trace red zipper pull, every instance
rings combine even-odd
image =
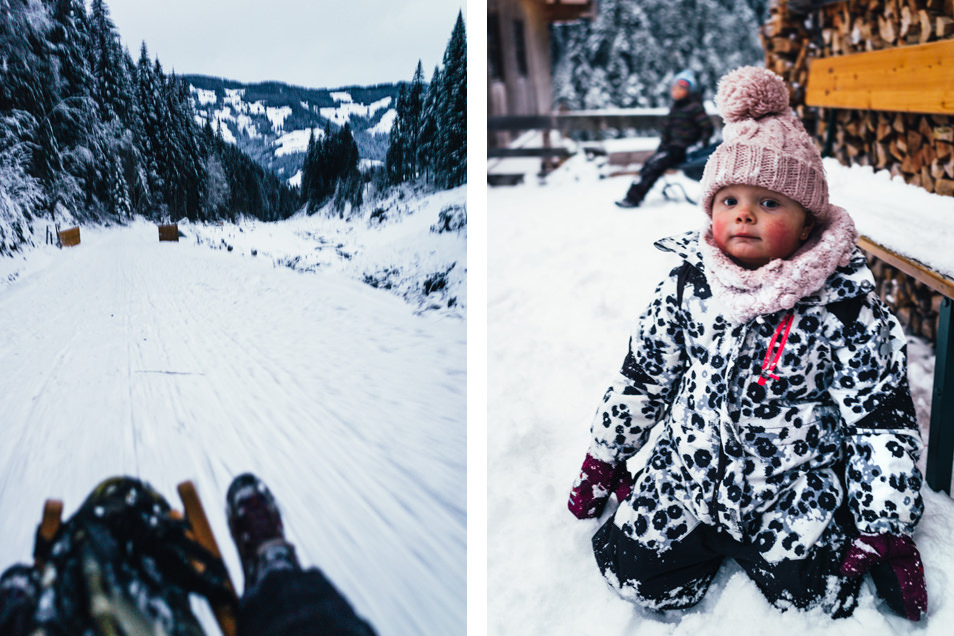
[[[782,355],[791,327],[794,318],[794,314],[788,314],[777,327],[773,335],[769,344],[759,377],[758,384],[763,387],[769,379],[777,380],[780,377],[776,375],[773,372]],[[773,356],[773,350],[778,340],[778,347]]]

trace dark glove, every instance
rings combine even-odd
[[[602,512],[611,493],[615,492],[619,501],[625,499],[633,489],[633,481],[623,461],[615,465],[596,459],[587,454],[579,475],[573,484],[568,503],[569,510],[579,519],[598,517]]]
[[[850,545],[841,567],[842,574],[846,576],[860,576],[870,571],[879,594],[893,610],[913,621],[918,621],[927,612],[927,594],[922,561],[914,542],[909,536],[902,535],[880,534],[876,535],[862,535],[854,539]]]

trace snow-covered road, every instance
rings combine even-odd
[[[299,274],[261,259],[196,246],[188,237],[179,243],[158,243],[155,225],[140,222],[124,228],[84,229],[80,247],[36,250],[15,281],[0,290],[0,417],[3,421],[0,451],[0,566],[30,559],[34,529],[45,497],[63,498],[68,516],[100,479],[117,474],[135,475],[152,483],[176,506],[175,485],[186,478],[195,481],[239,589],[242,577],[224,520],[223,497],[232,476],[251,469],[267,481],[281,502],[288,537],[297,544],[303,564],[320,566],[382,635],[459,634],[465,632],[466,557],[466,326],[463,320],[417,315],[399,298],[335,274]]]

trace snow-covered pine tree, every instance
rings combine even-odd
[[[765,17],[768,0],[601,0],[595,20],[551,26],[555,101],[563,101],[572,109],[595,109],[613,107],[665,106],[669,104],[669,87],[673,77],[683,68],[690,68],[696,73],[705,96],[712,98],[717,80],[726,72],[741,65],[763,63],[764,55],[758,36],[758,29]]]
[[[444,103],[443,79],[440,68],[436,66],[426,92],[423,103],[420,129],[418,137],[418,151],[420,159],[419,163],[422,177],[426,183],[434,184],[433,158],[435,154],[437,145],[437,130],[439,116]]]
[[[398,86],[398,94],[395,106],[396,115],[390,133],[390,141],[386,156],[386,172],[390,183],[397,184],[404,182],[407,171],[407,130],[408,125],[407,118],[408,87],[403,83]]]
[[[467,128],[466,123],[467,87],[466,35],[462,12],[459,12],[450,40],[444,54],[443,63],[442,79],[444,98],[437,122],[437,138],[435,158],[435,173],[438,185],[445,188],[455,187],[466,182],[466,168]]]
[[[153,64],[143,43],[138,64],[121,45],[104,0],[92,0],[88,14],[83,0],[3,0],[0,15],[0,149],[6,166],[19,166],[20,172],[10,168],[3,174],[23,174],[21,192],[43,194],[16,198],[27,216],[66,208],[75,219],[104,216],[122,220],[137,212],[156,217],[165,213],[196,218],[214,208],[224,212],[226,205],[207,205],[207,200],[219,201],[224,195],[220,184],[228,149],[223,141],[202,134],[195,122],[186,84],[164,74],[158,59]],[[275,219],[290,214],[295,206],[290,189],[240,154],[230,160],[234,176],[242,182],[239,194],[228,198],[241,204],[235,213]]]
[[[117,31],[109,13],[108,8],[103,0],[92,0],[90,12],[90,36],[89,40],[90,52],[89,57],[92,61],[92,70],[95,81],[95,89],[94,94],[99,107],[100,117],[105,123],[114,118],[120,118],[128,125],[132,98],[130,77]]]
[[[406,127],[404,131],[406,136],[406,153],[405,180],[416,179],[421,171],[421,165],[424,158],[420,152],[420,142],[419,138],[425,88],[422,62],[419,60],[408,91],[406,107]]]
[[[386,164],[389,181],[393,184],[416,179],[424,175],[425,180],[443,188],[454,187],[466,182],[466,35],[462,15],[460,11],[443,58],[444,70],[436,68],[431,83],[425,89],[422,66],[419,60],[411,85],[401,84],[396,105],[396,117],[392,129]]]

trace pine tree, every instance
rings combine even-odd
[[[423,179],[429,183],[434,184],[434,167],[437,148],[437,136],[440,114],[444,104],[444,93],[443,78],[439,67],[435,67],[431,80],[426,91],[422,107],[420,130],[418,136],[418,146],[419,166]]]
[[[100,117],[105,123],[114,118],[121,118],[127,125],[130,112],[131,93],[130,78],[115,26],[110,17],[108,9],[103,0],[92,0],[90,17],[90,56],[95,84],[94,94],[100,110]]]
[[[466,36],[462,13],[460,11],[443,59],[444,67],[442,81],[445,99],[438,116],[437,151],[436,177],[438,185],[447,188],[455,187],[466,182],[466,151],[467,141],[466,118],[467,88],[466,65]]]
[[[714,92],[717,80],[726,72],[741,65],[760,63],[765,59],[757,30],[766,15],[767,0],[641,0],[637,3],[629,0],[601,0],[595,20],[551,27],[555,98],[574,109],[668,105],[670,83],[677,72],[691,67],[704,91]]]
[[[407,113],[408,91],[407,85],[402,83],[399,87],[395,106],[396,116],[390,132],[390,143],[386,156],[386,172],[390,183],[397,184],[404,182],[407,171]]]
[[[420,132],[425,88],[422,62],[419,60],[408,91],[405,116],[406,120],[405,134],[406,162],[404,180],[413,180],[421,173],[421,164],[424,159],[420,152],[420,145],[419,136]]]

